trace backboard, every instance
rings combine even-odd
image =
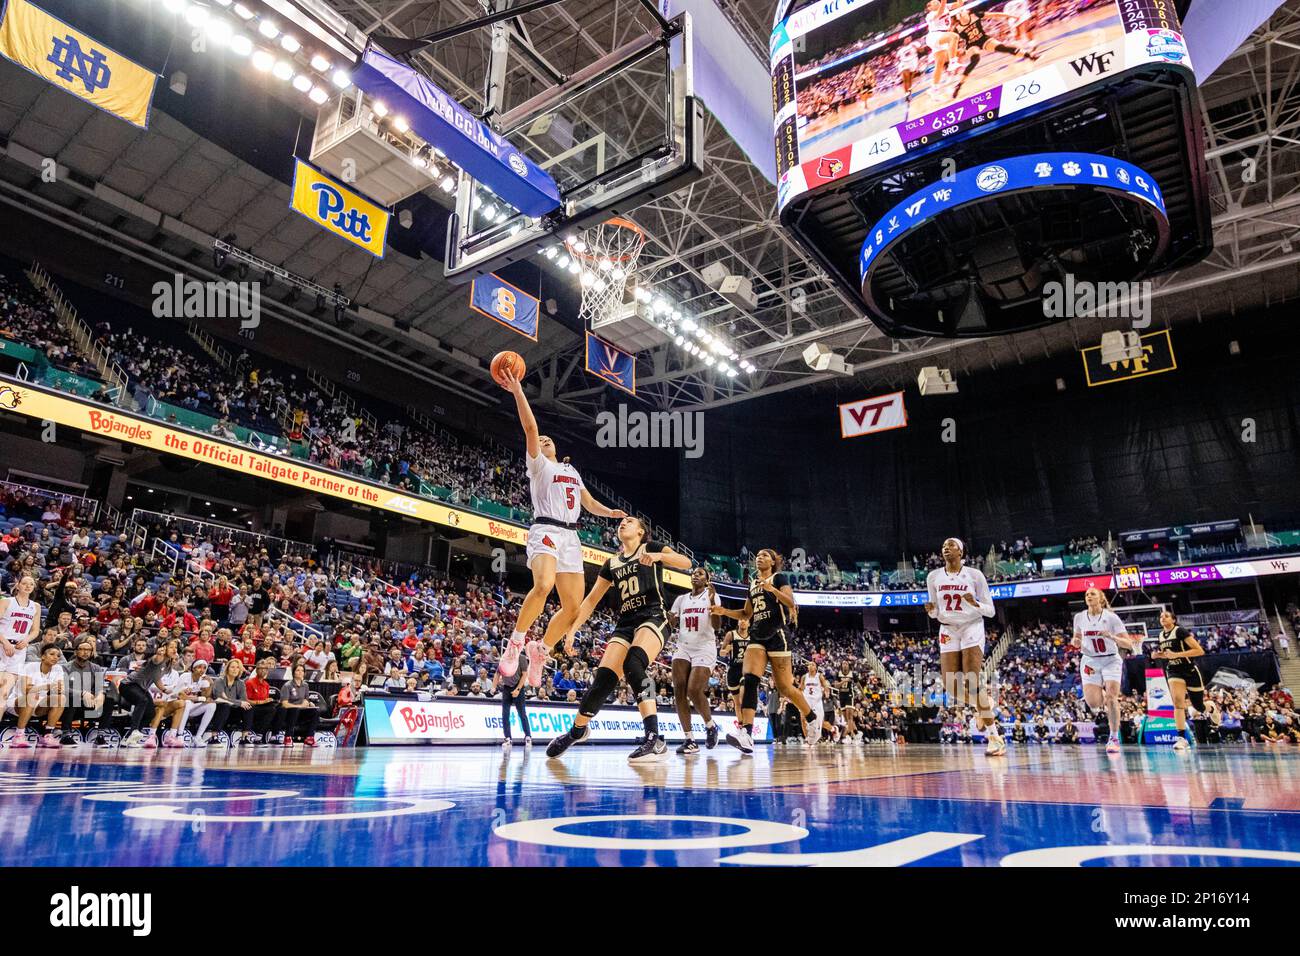
[[[445,272],[452,281],[467,281],[514,261],[535,256],[564,237],[615,216],[632,214],[638,206],[681,189],[701,175],[703,166],[702,110],[693,92],[690,17],[684,13],[670,21],[661,19],[643,34],[522,103],[502,103],[488,120],[492,128],[553,179],[560,194],[560,206],[550,213],[532,218],[505,204],[490,188],[462,169],[457,186],[455,210],[449,225]],[[494,43],[494,59],[507,55]]]

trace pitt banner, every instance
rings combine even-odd
[[[635,359],[633,355],[619,349],[588,332],[586,336],[586,371],[635,396]]]
[[[1081,350],[1087,383],[1091,387],[1172,371],[1177,368],[1169,329],[1141,336],[1143,355],[1137,359],[1108,364],[1102,363],[1100,345]]]
[[[472,283],[470,304],[472,309],[535,341],[538,337],[539,300],[531,295],[492,274],[475,278]]]
[[[157,75],[49,14],[26,0],[9,0],[0,29],[0,53],[29,71],[98,108],[143,129],[146,129]]]
[[[291,208],[318,225],[364,249],[378,258],[384,258],[387,234],[391,214],[388,210],[344,186],[300,159],[296,159]]]
[[[528,531],[526,527],[362,480],[356,476],[331,472],[290,457],[261,453],[242,445],[113,408],[96,405],[5,376],[0,379],[0,410],[17,412],[39,421],[46,420],[135,446],[146,448],[238,473],[246,477],[270,481],[358,505],[383,510],[450,529],[459,534],[485,536],[491,540],[525,546]],[[611,556],[609,552],[583,544],[583,562],[600,566]],[[687,574],[666,569],[665,580],[676,587],[688,588],[691,583]]]

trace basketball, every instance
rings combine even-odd
[[[506,369],[510,369],[516,378],[521,381],[526,372],[526,364],[522,356],[512,351],[503,351],[496,354],[490,363],[490,371],[494,380],[504,388],[505,386],[503,374]]]

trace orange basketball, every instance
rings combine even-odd
[[[504,381],[502,374],[508,367],[517,379],[522,380],[526,372],[526,363],[522,356],[512,351],[503,351],[496,354],[490,363],[490,372],[496,382],[504,387]]]

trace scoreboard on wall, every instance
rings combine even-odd
[[[1025,117],[1055,101],[1134,68],[1162,64],[1190,70],[1190,61],[1173,0],[941,0],[941,13],[927,0],[825,0],[809,4],[783,4],[793,10],[773,27],[771,51],[780,208],[811,189],[872,168],[886,166],[969,133]],[[953,17],[969,17],[965,30]]]

